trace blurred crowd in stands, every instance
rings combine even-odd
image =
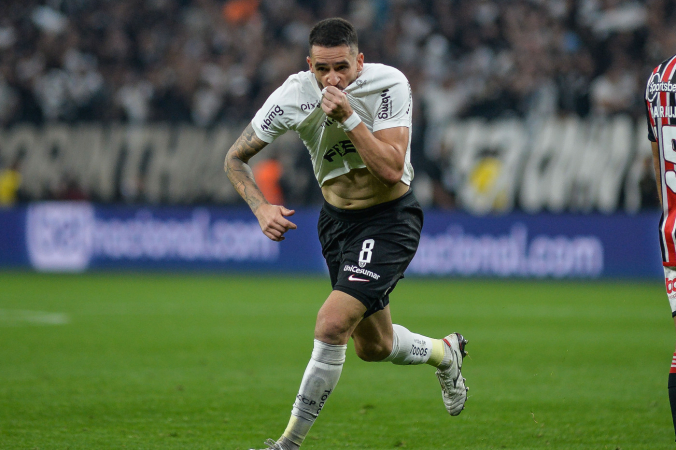
[[[20,122],[34,123],[99,121],[141,124],[162,121],[191,123],[201,127],[248,122],[267,96],[291,74],[306,69],[307,39],[311,26],[320,19],[337,15],[348,19],[357,27],[366,62],[381,62],[402,69],[413,85],[416,110],[415,143],[433,154],[439,140],[439,130],[452,119],[481,116],[486,118],[517,117],[524,118],[574,114],[580,117],[626,113],[638,120],[645,112],[642,100],[643,87],[651,68],[676,51],[676,1],[662,0],[339,0],[325,1],[303,0],[3,0],[0,4],[0,127],[7,127]],[[420,161],[421,168],[433,172],[438,165]],[[435,201],[443,206],[453,201],[442,196]]]

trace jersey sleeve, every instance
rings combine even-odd
[[[274,91],[255,115],[252,121],[252,126],[257,136],[262,140],[268,143],[272,143],[275,139],[293,127],[293,119],[292,102],[296,97],[293,92],[294,84],[288,79],[284,84]]]
[[[412,95],[410,85],[402,74],[402,80],[394,84],[390,87],[382,91],[379,98],[376,103],[376,110],[374,116],[373,131],[402,126],[409,127],[411,126]]]

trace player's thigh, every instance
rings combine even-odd
[[[315,338],[323,342],[330,344],[339,345],[346,344],[350,336],[361,320],[366,310],[366,308],[363,303],[352,296],[343,292],[333,290],[318,312],[315,330]]]

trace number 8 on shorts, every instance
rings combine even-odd
[[[375,241],[372,239],[368,239],[363,242],[362,249],[359,256],[359,267],[364,268],[366,264],[371,262],[372,252],[373,247],[374,249]]]

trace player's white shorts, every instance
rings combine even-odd
[[[667,294],[670,304],[672,312],[672,316],[676,316],[676,267],[666,267],[665,265],[664,269],[666,289]]]

